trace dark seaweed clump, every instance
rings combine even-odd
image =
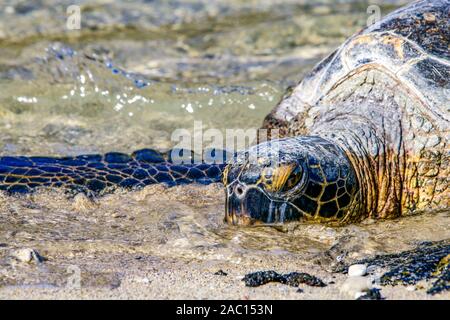
[[[450,289],[450,240],[435,242],[426,242],[422,243],[415,249],[395,254],[380,255],[357,262],[389,269],[380,278],[380,285],[414,285],[423,280],[433,280],[431,286],[426,292],[430,294],[435,294]]]
[[[321,287],[327,286],[321,279],[307,273],[297,272],[293,272],[285,274],[280,274],[272,270],[268,271],[260,271],[252,273],[247,274],[242,280],[244,281],[246,286],[253,287],[261,286],[270,282],[277,282],[291,286],[297,287],[300,284],[306,284],[310,286]]]

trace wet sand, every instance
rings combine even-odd
[[[83,286],[79,289],[70,287],[53,287],[43,284],[12,286],[5,286],[0,288],[0,299],[231,299],[244,300],[267,299],[288,299],[292,300],[313,299],[355,299],[350,295],[340,290],[347,276],[343,274],[333,274],[325,272],[319,268],[311,266],[305,266],[301,267],[258,262],[248,265],[220,262],[189,261],[181,259],[171,260],[150,256],[138,259],[133,255],[125,255],[113,256],[108,254],[85,260],[86,268],[95,268],[103,269],[103,273],[99,274],[96,281],[105,281],[104,285]],[[251,270],[260,270],[263,269],[275,269],[288,272],[299,270],[313,274],[328,282],[336,282],[323,288],[318,288],[301,285],[302,293],[297,292],[298,288],[291,287],[281,284],[270,283],[260,287],[252,288],[246,287],[242,281],[244,274]],[[381,295],[387,299],[450,299],[449,292],[432,296],[427,294],[423,290],[412,291],[402,286],[394,287],[381,287]],[[224,270],[228,276],[214,275],[218,270]],[[64,263],[80,264],[81,260],[73,259]],[[30,277],[29,281],[37,281],[35,277]]]
[[[80,289],[54,288],[47,288],[37,285],[14,287],[0,287],[0,299],[231,299],[244,300],[267,299],[288,299],[292,300],[313,299],[353,299],[353,297],[341,292],[340,288],[345,280],[346,276],[341,274],[333,275],[314,268],[300,268],[293,266],[294,270],[300,269],[315,274],[325,280],[334,281],[336,283],[323,288],[315,288],[302,285],[303,293],[298,293],[296,288],[280,284],[268,284],[255,288],[245,287],[241,279],[252,267],[227,263],[218,263],[191,261],[165,261],[154,257],[150,257],[137,261],[132,257],[99,257],[95,260],[106,260],[104,265],[111,278],[113,273],[121,274],[120,283],[114,282],[113,289],[109,284],[102,287],[84,287]],[[410,291],[404,287],[383,287],[381,291],[383,297],[390,299],[450,299],[450,294],[446,293],[433,296],[428,295],[422,290]],[[276,267],[263,263],[254,263],[253,269],[257,270]],[[219,269],[228,271],[228,276],[213,275]],[[288,266],[278,266],[278,270],[292,271]],[[90,265],[99,263],[91,261]]]
[[[347,259],[351,261],[376,254],[403,251],[411,248],[420,241],[436,241],[448,238],[449,213],[426,214],[400,219],[365,223],[337,228],[312,224],[290,224],[278,230],[273,228],[236,228],[223,224],[223,195],[220,185],[167,188],[153,185],[140,191],[120,192],[100,198],[95,203],[82,196],[70,198],[59,192],[46,192],[21,198],[0,197],[0,299],[24,299],[175,299],[354,299],[353,294],[341,290],[347,278],[346,274],[332,272],[333,261],[327,255],[332,247],[340,246],[348,252]],[[242,279],[245,274],[261,270],[275,270],[280,273],[305,272],[318,277],[328,285],[322,288],[299,285],[304,293],[298,293],[295,287],[273,283],[253,288],[246,287]],[[381,295],[388,299],[450,299],[450,292],[433,295],[426,294],[427,282],[420,282],[415,291],[403,286],[381,286]],[[41,263],[33,261],[26,263],[15,258],[15,251],[25,248],[36,249],[46,260]],[[227,276],[216,274],[221,269]]]

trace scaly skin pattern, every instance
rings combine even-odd
[[[247,225],[259,222],[268,223],[281,223],[292,221],[306,220],[320,222],[333,220],[338,221],[344,220],[352,210],[355,196],[358,190],[355,173],[342,149],[320,137],[298,137],[273,140],[259,144],[244,152],[240,152],[224,172],[224,184],[226,188],[227,196],[225,220],[230,223]]]
[[[368,216],[376,218],[394,217],[409,213],[448,207],[450,196],[449,188],[450,162],[450,4],[449,0],[417,1],[388,15],[380,22],[363,30],[352,37],[322,62],[296,87],[292,89],[266,118],[263,127],[267,129],[279,129],[282,136],[319,136],[335,144],[344,150],[357,176],[359,191],[355,196],[354,205],[345,220],[351,222]]]
[[[10,193],[26,193],[40,187],[63,187],[72,191],[77,191],[89,194],[98,194],[118,187],[127,189],[140,188],[150,184],[163,183],[169,186],[191,183],[207,184],[220,181],[222,173],[223,165],[219,164],[195,163],[191,162],[178,164],[151,149],[144,149],[135,152],[131,155],[119,153],[108,153],[104,155],[82,155],[74,157],[57,158],[41,157],[0,157],[0,190],[5,190]]]

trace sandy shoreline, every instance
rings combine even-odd
[[[261,262],[237,264],[215,261],[206,261],[175,259],[166,259],[155,257],[127,256],[122,258],[106,255],[101,257],[74,260],[65,262],[66,270],[60,267],[52,277],[59,286],[48,285],[39,281],[39,277],[55,267],[55,261],[43,262],[48,266],[24,265],[18,266],[17,270],[23,272],[27,269],[28,275],[24,283],[35,283],[26,285],[0,287],[0,299],[188,299],[230,299],[245,300],[268,299],[355,299],[350,295],[340,290],[348,275],[338,273],[329,273],[318,267],[310,266],[295,267],[291,265],[283,266],[281,262],[277,265]],[[307,272],[319,277],[328,285],[323,288],[300,285],[302,293],[297,292],[298,288],[275,283],[271,283],[255,288],[246,287],[241,279],[249,271],[274,269],[280,272],[287,272],[298,271]],[[450,299],[450,292],[433,295],[426,294],[424,289],[413,291],[403,286],[385,286],[381,288],[381,295],[387,299]],[[70,266],[79,265],[81,270],[81,285],[79,289],[70,278],[74,275]],[[227,275],[216,275],[217,270],[223,270]]]
[[[449,238],[448,212],[443,212],[335,228],[314,224],[302,224],[284,231],[271,228],[256,229],[231,227],[223,223],[223,194],[219,186],[213,185],[206,187],[193,185],[166,189],[160,186],[149,187],[137,192],[120,192],[100,198],[94,203],[84,198],[68,198],[63,194],[52,191],[21,198],[0,197],[0,299],[309,299],[354,299],[353,295],[340,291],[347,278],[346,274],[331,272],[330,266],[333,262],[328,255],[332,250],[345,251],[351,261],[379,254],[410,250],[421,241],[439,241]],[[305,272],[318,277],[329,285],[323,288],[300,285],[304,293],[298,293],[296,288],[281,284],[271,283],[255,288],[246,287],[242,279],[246,274],[264,270],[274,270],[280,273]],[[389,299],[450,299],[450,292],[433,295],[426,294],[429,283],[417,284],[418,290],[414,291],[403,286],[381,286],[381,295]],[[25,248],[37,250],[46,260],[41,263],[19,261],[16,252]],[[214,275],[221,269],[228,275]]]

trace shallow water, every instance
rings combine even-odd
[[[64,14],[68,1],[43,0],[38,2],[7,1],[0,15],[0,155],[67,155],[113,151],[129,152],[146,146],[165,151],[177,142],[170,139],[174,129],[183,128],[193,131],[193,121],[202,121],[204,129],[258,128],[264,117],[280,99],[287,87],[296,84],[313,65],[366,23],[366,3],[345,1],[338,5],[328,1],[315,2],[307,1],[199,1],[82,1],[82,27],[80,31],[66,30]],[[409,249],[420,241],[435,241],[449,238],[449,212],[436,212],[395,220],[365,223],[337,228],[321,225],[290,224],[282,227],[235,228],[223,224],[224,193],[219,185],[167,188],[152,185],[140,191],[122,191],[91,201],[82,197],[70,198],[58,191],[49,190],[22,197],[0,196],[0,257],[5,258],[10,249],[21,247],[39,248],[46,256],[57,260],[95,258],[102,254],[112,256],[131,255],[220,262],[258,266],[305,266],[313,263],[328,269],[334,261],[330,260],[330,248],[341,248],[351,260],[375,254]],[[3,275],[1,283],[20,283],[21,275]],[[392,1],[380,7],[385,14],[399,5],[401,1]],[[113,61],[108,68],[106,61]]]
[[[65,23],[65,9],[67,5],[64,1],[47,0],[33,3],[8,1],[0,16],[0,145],[2,154],[22,154],[61,155],[109,151],[113,150],[126,152],[143,147],[166,149],[172,146],[171,135],[175,128],[193,129],[194,120],[203,122],[204,129],[259,128],[263,118],[279,100],[288,86],[296,84],[312,66],[336,47],[346,38],[367,22],[366,3],[347,1],[337,6],[326,2],[280,1],[255,1],[250,4],[245,1],[126,1],[81,1],[81,30],[67,30]],[[87,59],[85,55],[104,61],[111,60],[114,66],[130,73],[139,73],[128,78],[99,63]],[[143,88],[136,87],[133,78],[149,84]],[[396,6],[386,5],[381,8],[387,13]]]

